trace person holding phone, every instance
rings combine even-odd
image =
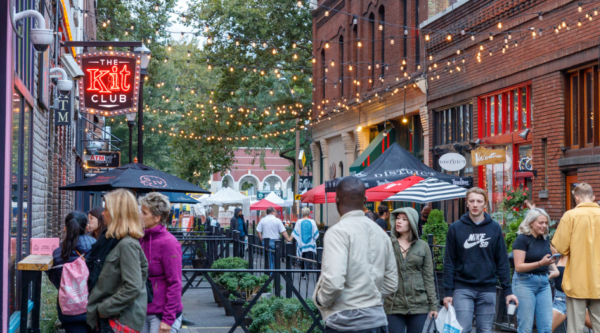
[[[549,215],[542,209],[532,207],[519,227],[519,234],[513,244],[513,252],[515,268],[512,290],[519,300],[521,304],[517,309],[518,333],[528,333],[532,332],[534,315],[536,319],[536,326],[539,333],[552,333],[552,292],[549,280],[559,275],[558,271],[555,266],[555,259],[552,254],[547,236],[549,232]]]

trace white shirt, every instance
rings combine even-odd
[[[280,234],[286,231],[282,221],[278,218],[270,214],[260,220],[260,221],[256,230],[262,234],[262,238],[275,239],[280,239]]]

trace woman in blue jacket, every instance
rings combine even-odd
[[[85,234],[88,221],[86,214],[78,211],[73,211],[66,216],[65,221],[65,237],[60,246],[53,251],[54,267],[47,272],[50,282],[59,290],[64,264],[73,262],[79,257],[78,252],[82,255],[87,254],[96,240],[92,237]],[[63,315],[60,305],[57,299],[57,305],[58,317],[66,333],[84,333],[88,332],[88,326],[86,323],[86,313],[78,315]]]

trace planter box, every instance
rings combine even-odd
[[[194,269],[201,269],[205,267],[205,264],[207,260],[207,258],[201,258],[199,259],[192,259],[192,265]]]

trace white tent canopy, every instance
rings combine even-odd
[[[202,202],[204,206],[210,205],[223,206],[226,210],[228,206],[242,206],[244,215],[249,217],[250,211],[250,198],[243,195],[239,193],[228,187],[225,187],[220,190],[207,199]]]
[[[264,199],[274,204],[278,205],[282,207],[285,207],[285,203],[283,199],[273,192],[270,192]]]

